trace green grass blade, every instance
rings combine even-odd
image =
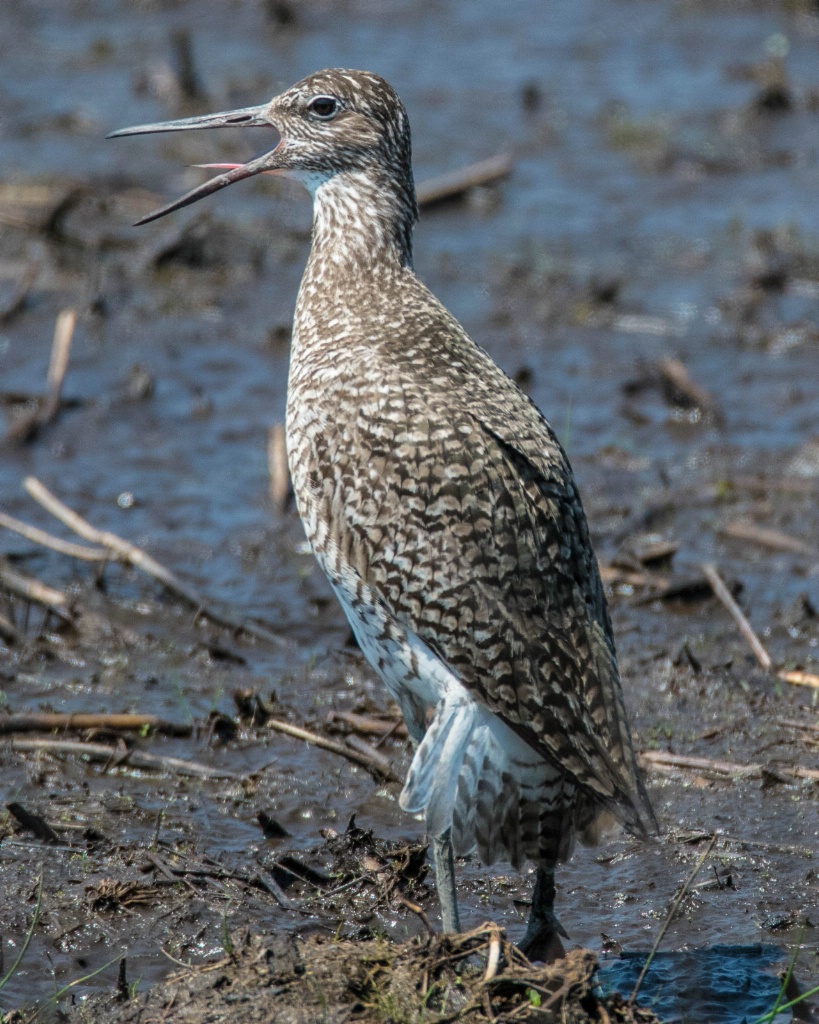
[[[38,881],[38,888],[37,899],[32,919],[22,947],[12,966],[0,982],[0,992],[15,973],[27,951],[33,936],[34,931],[40,915],[42,903],[43,887],[43,871],[41,870]]]

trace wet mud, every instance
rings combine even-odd
[[[44,2],[0,10],[0,402],[0,512],[89,547],[23,489],[33,476],[92,525],[137,545],[199,596],[193,604],[134,566],[80,560],[5,529],[0,530],[0,963],[0,1013],[12,1020],[424,1021],[645,1019],[602,992],[592,964],[649,951],[682,885],[716,833],[709,857],[685,894],[660,948],[671,955],[722,946],[777,949],[758,970],[774,985],[796,956],[789,998],[819,983],[819,690],[784,679],[819,675],[819,18],[813,5],[619,2],[491,4],[178,3]],[[418,273],[549,416],[572,458],[608,589],[627,700],[662,836],[648,845],[618,834],[596,849],[580,849],[558,875],[557,910],[576,950],[562,968],[528,968],[505,943],[522,935],[532,879],[503,865],[458,864],[466,944],[437,938],[437,905],[420,825],[396,804],[410,752],[385,692],[352,643],[344,617],[307,550],[293,505],[269,490],[268,433],[283,421],[291,314],[309,245],[310,206],[295,186],[256,179],[143,230],[131,222],[202,180],[193,163],[247,159],[268,145],[263,131],[104,142],[106,131],[136,123],[257,103],[311,71],[326,65],[368,66],[393,81],[411,113],[418,181],[508,152],[512,175],[425,210],[416,237]],[[78,312],[61,400],[44,416],[54,320],[67,307]],[[4,728],[5,717],[46,713],[156,716],[129,731],[111,725]],[[764,668],[704,575],[714,565],[772,660]],[[662,966],[677,993],[691,990],[692,961],[682,956]],[[11,572],[49,587],[65,600],[22,594]],[[343,748],[325,749],[280,729],[302,727]],[[484,982],[492,945],[501,950],[495,978]]]

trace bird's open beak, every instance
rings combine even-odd
[[[269,116],[270,104],[266,105],[165,122],[141,125],[122,129],[111,133],[106,137],[111,138],[133,135],[226,127],[275,127]],[[199,200],[235,182],[254,175],[277,169],[275,155],[278,145],[271,151],[244,164],[236,165],[226,165],[229,169],[199,186],[176,200],[138,220],[135,226],[147,223]]]

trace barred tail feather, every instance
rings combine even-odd
[[[454,801],[463,757],[473,729],[476,704],[469,699],[456,695],[454,699],[442,699],[413,759],[399,802],[402,808],[411,813],[427,813],[429,834],[438,835],[451,825],[451,806]],[[436,816],[433,823],[428,820],[431,812]]]
[[[462,690],[452,687],[438,704],[435,716],[416,752],[400,800],[401,807],[413,813],[425,813],[428,834],[436,836],[451,827],[454,850],[461,857],[477,851],[484,864],[507,858],[517,868],[527,859],[538,862],[564,859],[570,852],[577,791],[567,778],[499,719]]]

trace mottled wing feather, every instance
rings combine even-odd
[[[571,734],[570,747],[580,740],[581,755],[586,759],[579,772],[571,771],[576,781],[593,792],[601,793],[596,783],[610,779],[615,799],[621,804],[621,816],[635,830],[644,832],[643,816],[653,826],[653,815],[637,770],[621,688],[612,631],[603,589],[582,506],[568,463],[547,423],[543,422],[543,432],[548,431],[551,460],[540,466],[525,454],[525,447],[535,447],[535,458],[544,451],[517,438],[504,439],[499,433],[505,426],[481,424],[498,448],[500,460],[506,459],[509,470],[507,482],[515,475],[525,496],[520,505],[529,511],[532,535],[539,541],[548,558],[538,568],[549,577],[549,587],[563,613],[550,616],[546,656],[555,662],[543,666],[541,690],[535,686],[518,732],[534,746],[541,744],[528,731],[558,689],[580,698],[571,705],[581,729]],[[515,623],[517,633],[530,636],[533,617],[524,610],[523,620]],[[575,752],[556,754],[562,765],[573,763]],[[555,474],[554,458],[557,451],[562,461],[559,474]],[[550,544],[551,537],[560,541]]]
[[[604,804],[616,805],[618,816],[641,832],[628,732],[621,727],[619,687],[605,604],[590,549],[582,511],[567,464],[560,464],[551,480],[468,410],[454,418],[435,409],[435,396],[407,396],[406,423],[448,422],[447,432],[426,431],[423,444],[379,445],[377,424],[360,421],[357,443],[367,445],[386,480],[400,479],[403,485],[384,488],[373,517],[362,513],[362,503],[345,489],[335,496],[349,504],[337,521],[351,523],[355,538],[346,544],[346,553],[398,620],[403,622],[449,665],[466,687],[546,757]]]
[[[495,712],[533,748],[567,774],[598,805],[605,805],[638,832],[653,819],[638,779],[620,689],[610,623],[582,507],[566,456],[538,409],[471,339],[410,271],[370,291],[353,314],[306,287],[312,314],[299,328],[314,338],[319,322],[323,323],[321,358],[314,365],[303,356],[292,365],[288,404],[288,434],[294,483],[308,534],[331,580],[351,571],[406,632],[419,638],[483,705]]]

